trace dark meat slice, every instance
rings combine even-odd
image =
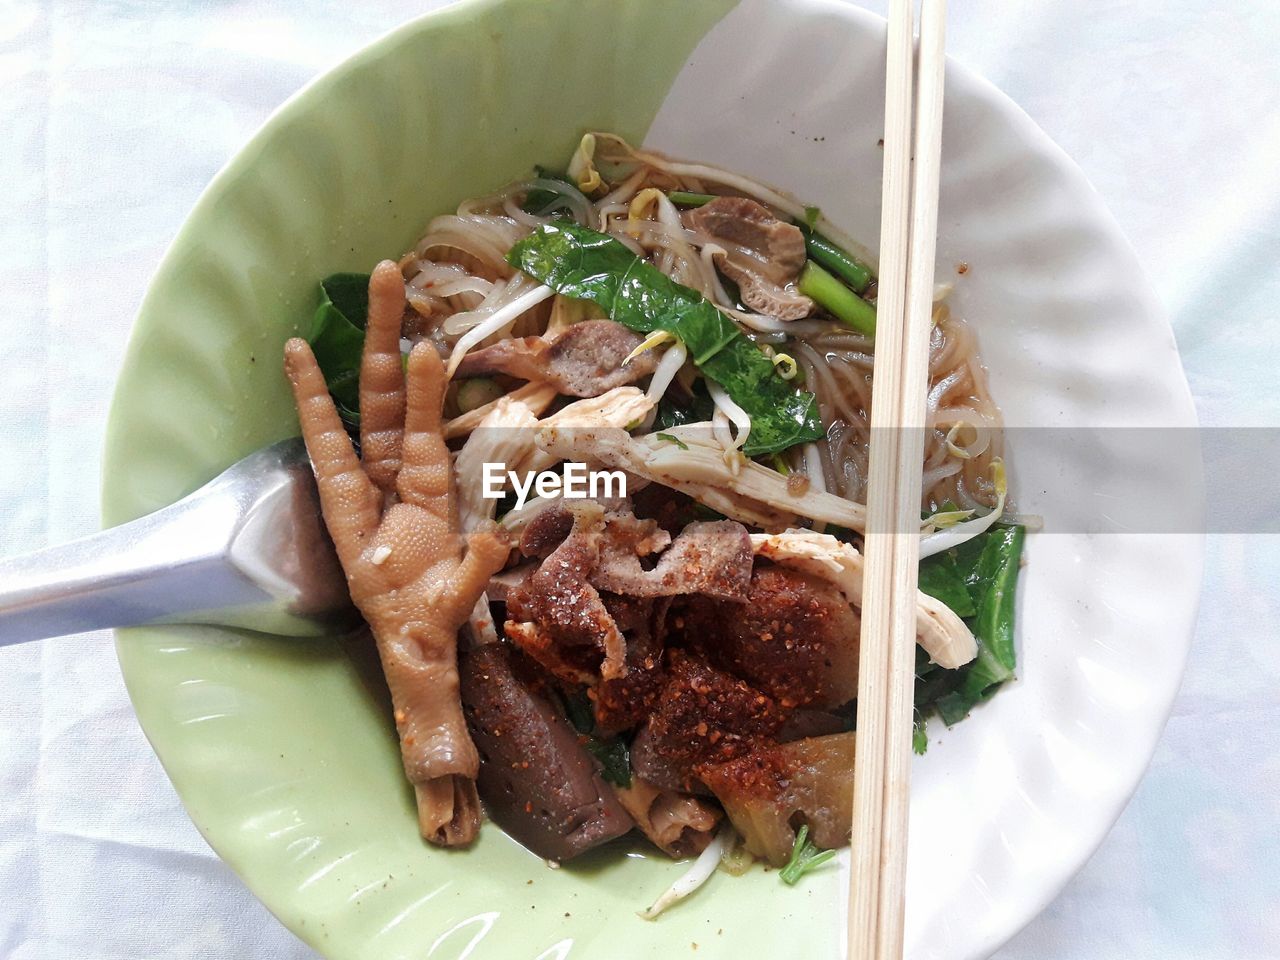
[[[710,803],[692,796],[659,787],[633,776],[630,787],[614,787],[618,799],[644,834],[665,853],[676,860],[696,856],[709,844],[715,827],[722,817],[722,813]]]
[[[540,510],[529,519],[521,534],[519,548],[522,555],[542,559],[548,557],[570,534],[575,524],[575,513],[562,502],[557,501]]]
[[[750,198],[726,196],[684,213],[686,221],[695,229],[755,256],[753,268],[761,277],[778,286],[791,282],[803,267],[807,257],[804,237],[799,228],[776,217],[768,208]]]
[[[600,683],[596,689],[597,723],[612,732],[635,726],[648,714],[661,684],[662,640],[655,635],[664,622],[667,602],[655,607],[653,599],[698,592],[722,598],[746,598],[752,563],[750,538],[744,526],[732,521],[691,523],[675,540],[652,519],[638,519],[627,509],[607,510],[599,503],[583,501],[571,505],[556,503],[531,516],[522,533],[519,550],[526,556],[544,558],[535,571],[505,591],[508,637],[555,676],[572,683],[593,683],[591,672],[598,664]],[[647,570],[641,559],[656,555],[659,559]]]
[[[683,612],[685,638],[716,665],[747,680],[787,708],[798,706],[833,707],[847,703],[857,695],[860,620],[844,596],[831,582],[782,566],[762,565],[755,567],[745,604],[728,604],[699,597],[691,598]]]
[[[746,683],[716,669],[700,659],[681,650],[670,650],[669,679],[647,724],[652,749],[659,758],[667,763],[677,779],[679,788],[688,791],[697,778],[695,768],[702,764],[726,761],[749,752],[762,744],[772,743],[784,717],[771,699]]]
[[[592,583],[600,589],[640,597],[671,596],[696,593],[727,600],[743,600],[747,599],[752,567],[752,550],[749,534],[743,525],[734,521],[690,522],[660,556],[652,571],[644,569],[635,550],[628,543],[606,536],[601,548],[599,563],[592,576]]]
[[[626,638],[626,674],[618,678],[601,680],[592,690],[596,728],[606,735],[629,729],[643,722],[657,701],[666,679],[662,656],[666,614],[671,602],[667,599],[632,598],[605,593],[603,597],[607,609]]]
[[[569,532],[528,579],[519,587],[510,591],[507,598],[508,621],[507,632],[512,635],[512,624],[523,622],[537,625],[551,643],[599,649],[604,655],[600,674],[605,679],[620,676],[626,671],[624,637],[607,610],[597,590],[587,581],[598,560],[604,513],[598,504],[584,501],[564,509],[571,519]],[[552,513],[545,523],[563,526],[564,518]],[[522,552],[531,533],[527,528],[521,546]],[[529,526],[536,524],[546,514],[539,514]],[[540,544],[551,541],[535,537]]]
[[[553,341],[548,354],[548,368],[552,381],[562,393],[583,397],[597,396],[613,388],[633,383],[653,373],[657,364],[657,355],[651,350],[637,356],[624,366],[623,362],[644,339],[620,323],[604,319],[576,322]]]
[[[676,764],[658,753],[656,739],[648,723],[638,729],[631,743],[630,752],[631,767],[634,775],[663,789],[706,796],[711,792],[699,781],[691,778]]]
[[[481,759],[477,786],[490,816],[512,837],[538,855],[556,861],[566,860],[629,831],[633,822],[608,785],[601,778],[593,760],[566,719],[521,676],[511,649],[500,644],[488,644],[463,655],[460,662],[461,695],[470,730]]]
[[[573,528],[575,520],[584,510],[598,510],[605,525],[603,531],[609,548],[616,549],[622,544],[635,552],[646,554],[661,550],[670,543],[670,535],[658,528],[654,521],[637,519],[631,512],[629,502],[624,498],[604,498],[578,499],[573,505],[558,499],[545,505],[524,522],[519,543],[520,552],[527,557],[545,558],[568,537]]]
[[[820,848],[835,848],[848,843],[851,823],[855,734],[849,732],[762,747],[747,755],[725,763],[701,765],[697,773],[717,796],[736,829],[742,834],[749,851],[778,867],[786,862],[795,843],[794,827],[807,822],[811,841]]]
[[[646,351],[624,366],[622,361],[642,342],[642,338],[621,324],[604,318],[574,323],[552,342],[540,336],[507,339],[468,354],[459,364],[456,377],[465,378],[501,373],[522,379],[551,383],[562,394],[580,397],[596,397],[616,387],[630,384],[652,373],[657,365],[653,351]]]
[[[558,643],[556,637],[536,622],[506,620],[503,630],[505,637],[519,648],[521,652],[537,663],[553,677],[571,684],[594,684],[599,674],[602,655],[595,646],[574,646]]]
[[[790,711],[777,735],[777,740],[781,743],[845,732],[851,728],[850,718],[832,711],[800,707]]]
[[[741,197],[720,197],[701,207],[684,213],[685,223],[709,241],[725,247],[726,253],[715,255],[717,267],[738,285],[744,303],[753,310],[785,320],[799,319],[813,312],[814,302],[791,287],[807,258],[804,236],[797,226],[777,218],[764,206],[753,200]]]

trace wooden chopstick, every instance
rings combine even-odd
[[[917,60],[914,163],[906,315],[907,332],[903,345],[897,482],[898,486],[897,547],[894,569],[894,629],[890,649],[888,725],[880,885],[879,958],[901,958],[903,950],[910,769],[912,753],[920,514],[932,306],[934,284],[944,88],[946,0],[923,0]]]
[[[877,946],[887,718],[893,538],[885,532],[892,531],[897,459],[896,409],[899,402],[901,339],[904,327],[909,243],[913,70],[913,0],[892,0],[888,22],[881,228],[869,470],[859,676],[847,952],[849,960],[873,960]]]
[[[865,576],[862,615],[852,874],[850,888],[848,955],[851,960],[897,960],[902,954],[916,637],[915,623],[919,552],[919,524],[941,144],[946,0],[923,0],[916,85],[913,98],[912,0],[894,0],[890,13],[886,81],[884,187],[875,374],[873,394]]]

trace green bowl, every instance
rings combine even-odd
[[[360,270],[411,247],[431,216],[528,172],[534,163],[563,164],[584,129],[610,129],[640,141],[671,82],[700,36],[732,5],[728,0],[579,0],[558,3],[475,0],[418,19],[387,36],[315,81],[284,105],[211,183],[170,248],[142,305],[115,398],[106,445],[103,521],[112,526],[177,500],[239,457],[298,431],[280,363],[284,340],[305,329],[315,304],[317,279],[337,270]],[[641,856],[638,845],[602,851],[555,871],[489,824],[473,850],[447,853],[420,841],[376,660],[339,642],[278,640],[222,629],[166,627],[120,631],[117,651],[138,717],[190,815],[209,843],[288,927],[327,957],[384,960],[399,957],[655,957],[696,942],[739,954],[804,946],[828,952],[835,927],[814,927],[804,915],[830,907],[832,885],[820,883],[788,896],[788,911],[766,924],[746,923],[778,890],[774,876],[712,882],[736,887],[712,915],[688,908],[649,924],[635,917],[684,867]]]

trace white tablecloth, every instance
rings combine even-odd
[[[92,532],[97,526],[97,475],[107,404],[134,313],[153,268],[202,187],[273,109],[313,75],[405,18],[437,3],[238,0],[0,1],[0,555]],[[1171,314],[1204,425],[1280,425],[1280,390],[1275,389],[1280,283],[1280,3],[1249,0],[971,0],[953,5],[949,46],[954,55],[1010,93],[1083,167],[1132,238]],[[17,960],[86,960],[298,958],[314,956],[268,914],[209,850],[187,819],[131,713],[109,638],[100,634],[0,650],[0,956]],[[1280,554],[1274,536],[1211,537],[1202,613],[1189,673],[1152,769],[1106,844],[1056,902],[998,955],[1005,960],[1244,960],[1280,957],[1280,671],[1275,647]]]

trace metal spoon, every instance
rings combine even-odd
[[[184,499],[140,519],[79,540],[0,561],[0,646],[97,629],[157,623],[191,623],[225,625],[285,636],[312,636],[343,631],[357,621],[344,576],[322,521],[312,468],[300,438],[278,443],[251,454]]]

